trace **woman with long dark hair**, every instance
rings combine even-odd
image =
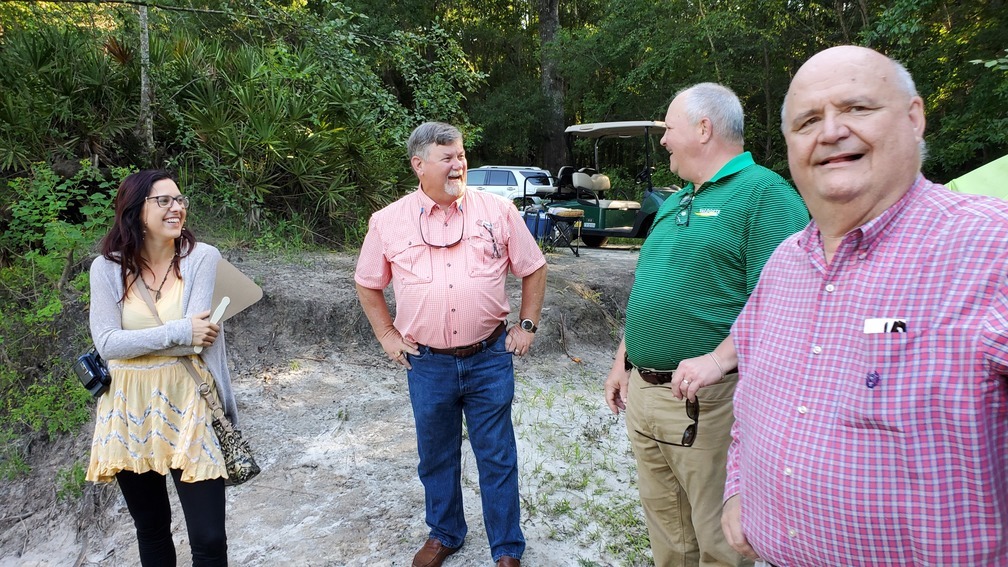
[[[217,248],[198,241],[185,225],[189,202],[166,171],[146,170],[131,175],[122,182],[116,197],[114,224],[101,243],[101,255],[91,265],[90,331],[97,350],[108,363],[112,378],[110,389],[99,398],[87,480],[97,482],[117,481],[135,523],[141,562],[145,567],[175,565],[176,555],[171,532],[171,512],[165,477],[171,474],[185,515],[194,566],[227,565],[224,482],[227,475],[208,405],[179,357],[189,357],[205,382],[215,389],[227,417],[237,425],[236,407],[226,360],[224,337],[218,325],[208,322],[219,254]],[[143,285],[156,304],[156,318],[138,288]],[[195,345],[204,347],[200,355],[193,354]]]

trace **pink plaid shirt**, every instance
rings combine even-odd
[[[848,234],[830,264],[826,264],[816,223],[782,243],[764,268],[761,279],[731,332],[740,358],[741,379],[737,387],[725,498],[740,493],[743,529],[751,545],[765,559],[779,566],[1008,565],[1008,202],[953,193],[919,176],[908,194],[880,216]]]
[[[372,215],[356,268],[355,281],[365,288],[383,289],[392,281],[396,303],[395,326],[406,339],[436,348],[447,348],[470,345],[485,339],[510,312],[505,285],[508,268],[519,278],[530,275],[545,264],[545,258],[512,202],[490,194],[470,190],[446,209],[438,205],[419,189],[405,196]]]

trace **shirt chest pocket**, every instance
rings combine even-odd
[[[909,401],[915,396],[913,380],[908,379],[906,365],[906,354],[908,342],[912,337],[906,333],[878,333],[863,335],[862,364],[851,366],[860,369],[844,381],[838,410],[841,425],[857,429],[869,429],[898,432],[903,430]]]
[[[466,246],[467,264],[469,276],[474,278],[485,277],[491,278],[500,276],[507,268],[508,251],[506,245],[498,235],[499,230],[495,228],[492,235],[489,230],[481,227],[477,233],[466,239]]]
[[[406,285],[428,284],[432,282],[432,261],[429,247],[423,243],[417,244],[408,243],[403,247],[390,250],[390,261],[394,278]]]

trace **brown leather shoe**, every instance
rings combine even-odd
[[[445,559],[452,554],[458,551],[460,547],[453,548],[445,546],[436,538],[430,538],[416,554],[413,559],[412,567],[440,567]]]
[[[520,567],[520,560],[509,556],[502,556],[497,563],[497,567]]]

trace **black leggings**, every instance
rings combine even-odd
[[[171,532],[171,512],[166,485],[165,476],[155,472],[139,474],[123,470],[115,475],[135,524],[142,567],[174,567],[176,563],[176,554]],[[227,565],[227,549],[225,525],[225,510],[224,479],[216,479],[190,483],[180,482],[181,471],[172,468],[171,472],[185,517],[194,567],[215,567]]]

